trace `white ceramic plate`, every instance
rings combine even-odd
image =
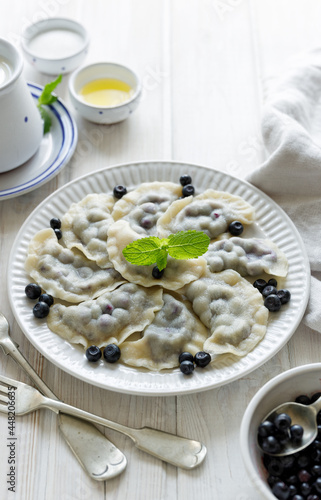
[[[14,243],[8,268],[8,289],[11,305],[17,321],[28,338],[39,351],[48,359],[63,370],[87,382],[100,387],[124,393],[147,395],[171,395],[192,393],[217,387],[235,380],[249,373],[264,363],[279,351],[290,338],[296,329],[304,313],[308,298],[310,275],[309,264],[303,243],[294,225],[284,212],[266,195],[251,185],[221,172],[200,166],[171,162],[145,162],[118,166],[91,173],[64,186],[55,192],[42,202],[24,223]],[[27,254],[28,243],[34,234],[49,225],[49,220],[53,217],[61,217],[67,210],[72,202],[80,201],[86,194],[94,192],[110,192],[116,184],[126,185],[128,189],[141,183],[157,180],[177,182],[181,174],[190,174],[198,194],[209,187],[241,196],[255,207],[257,215],[256,231],[274,241],[285,253],[289,261],[289,272],[284,284],[291,292],[291,301],[277,313],[271,313],[266,336],[256,348],[245,357],[237,358],[230,355],[223,357],[216,363],[203,369],[195,369],[191,376],[184,376],[179,369],[155,373],[128,367],[120,363],[108,366],[103,360],[96,365],[88,362],[82,349],[69,343],[51,332],[44,321],[35,319],[32,312],[33,303],[25,297],[24,289],[30,280],[24,270],[24,264]]]
[[[0,174],[0,200],[16,197],[22,195],[39,187],[46,182],[52,179],[68,162],[71,158],[75,150],[78,136],[76,124],[63,102],[59,99],[47,108],[52,118],[52,125],[50,131],[44,136],[39,148],[34,156],[21,166],[8,172]],[[37,100],[44,87],[32,83],[28,83],[33,98]]]

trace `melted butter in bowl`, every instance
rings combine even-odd
[[[104,62],[87,65],[81,68],[72,74],[69,83],[69,87],[70,97],[73,105],[80,115],[91,122],[102,124],[111,124],[123,121],[129,117],[132,112],[136,109],[139,103],[141,95],[141,84],[135,72],[129,68],[120,64]]]
[[[102,78],[86,83],[81,89],[79,93],[85,102],[98,106],[108,107],[122,104],[130,100],[134,93],[134,91],[130,85],[120,80],[113,78]]]

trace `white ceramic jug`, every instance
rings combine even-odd
[[[32,157],[36,152],[43,138],[43,123],[35,100],[32,96],[28,87],[22,76],[23,62],[22,56],[12,44],[5,40],[0,38],[0,173],[11,170],[21,165]]]

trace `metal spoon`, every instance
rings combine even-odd
[[[263,421],[268,420],[273,421],[278,414],[285,413],[290,416],[292,423],[291,425],[297,424],[302,426],[304,430],[302,439],[298,442],[293,442],[290,440],[282,446],[281,450],[277,453],[270,453],[264,450],[262,450],[264,453],[275,456],[291,455],[304,449],[310,445],[315,439],[318,433],[317,422],[316,418],[318,413],[321,409],[321,396],[313,403],[309,405],[305,405],[294,402],[283,403],[277,407],[266,416]],[[259,447],[261,448],[259,441],[258,443]]]
[[[59,413],[58,418],[58,426],[67,443],[83,467],[92,479],[102,481],[113,478],[123,472],[127,464],[126,458],[120,450],[112,443],[92,424],[83,420],[67,415]],[[11,356],[28,375],[40,391],[46,396],[57,400],[58,399],[38,375],[31,366],[18,349],[18,344],[13,341],[9,335],[9,325],[4,315],[0,312],[0,346],[5,354]]]

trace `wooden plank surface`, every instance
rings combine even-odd
[[[197,498],[225,500],[258,500],[257,494],[247,478],[239,450],[239,428],[241,416],[252,396],[271,376],[297,365],[320,360],[318,334],[300,326],[290,342],[271,360],[251,374],[226,386],[197,394],[173,397],[144,397],[119,394],[90,386],[56,368],[33,348],[13,319],[5,286],[8,259],[16,234],[25,219],[38,204],[57,188],[87,172],[111,165],[139,160],[170,159],[211,166],[242,178],[264,160],[260,130],[260,121],[266,86],[271,76],[280,72],[288,58],[303,50],[320,44],[321,3],[317,0],[136,0],[94,0],[87,2],[80,0],[16,0],[1,3],[0,34],[17,43],[24,27],[31,22],[50,16],[72,17],[85,25],[92,37],[87,61],[110,60],[131,65],[143,80],[144,96],[140,107],[126,122],[110,127],[92,125],[76,115],[68,98],[68,77],[64,78],[58,92],[72,111],[79,129],[79,142],[74,156],[66,168],[55,178],[37,190],[13,199],[0,201],[0,296],[1,310],[10,322],[12,335],[29,361],[58,397],[71,404],[132,426],[148,425],[202,440],[208,446],[208,457],[200,468],[189,472],[178,470],[138,451],[127,438],[112,431],[105,432],[128,457],[128,467],[122,475],[106,483],[91,481],[82,470],[57,430],[55,415],[46,410],[17,419],[17,469],[16,494],[7,490],[7,418],[0,414],[0,498],[26,500],[123,500],[191,500]],[[12,361],[1,354],[0,372],[24,381],[29,380]],[[24,76],[29,81],[45,84],[50,78],[35,71],[25,63]]]

